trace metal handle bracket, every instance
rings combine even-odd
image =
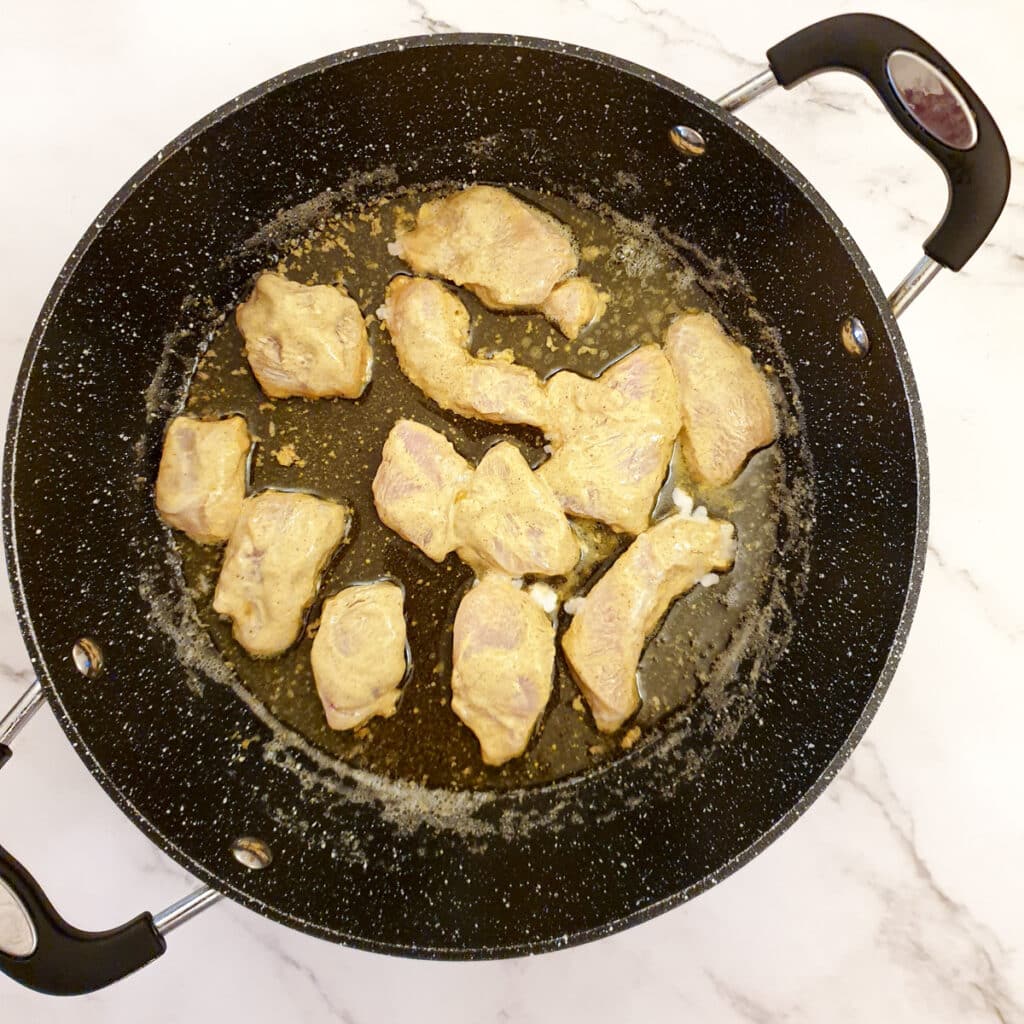
[[[1005,142],[989,111],[963,78],[933,46],[901,24],[876,15],[851,14],[825,19],[788,37],[767,51],[768,66],[744,83],[722,96],[718,102],[726,110],[735,111],[778,84],[788,89],[817,74],[833,70],[854,73],[869,83],[899,127],[943,168],[949,187],[949,202],[941,222],[924,244],[925,255],[892,292],[889,300],[894,316],[903,313],[943,266],[957,272],[983,243],[1004,208],[1009,189],[1010,163]]]

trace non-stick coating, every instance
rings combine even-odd
[[[821,790],[865,728],[894,670],[916,598],[925,534],[926,470],[919,407],[902,343],[877,284],[847,233],[807,183],[769,146],[706,100],[650,72],[592,52],[536,40],[462,36],[408,40],[337,55],[268,83],[191,129],[140,172],[103,213],[62,272],[33,336],[17,388],[6,447],[4,521],[11,575],[26,640],[59,719],[93,773],[138,825],[194,873],[263,913],[311,933],[378,950],[442,957],[497,956],[556,947],[621,928],[700,892],[761,849]],[[750,287],[716,296],[728,316],[742,318],[751,304],[778,330],[795,371],[818,493],[809,571],[786,652],[760,687],[758,708],[712,756],[696,762],[687,740],[670,734],[599,771],[553,786],[459,800],[407,787],[402,793],[318,763],[270,729],[210,667],[184,670],[182,652],[152,618],[153,588],[173,584],[165,537],[152,509],[150,486],[164,406],[152,380],[168,359],[186,371],[198,348],[207,303],[225,308],[268,256],[267,233],[246,245],[275,214],[347,182],[355,189],[473,176],[541,188],[556,180],[684,237],[710,261],[740,272]],[[232,860],[228,844],[239,834],[263,837],[276,854],[271,868],[251,873]],[[70,646],[84,634],[106,651],[106,674],[89,682],[74,670]],[[838,324],[857,314],[875,343],[870,358],[855,363],[838,344]],[[706,155],[685,161],[667,141],[672,124],[693,126],[708,140]],[[192,296],[196,330],[172,337]],[[389,181],[358,176],[388,165]]]

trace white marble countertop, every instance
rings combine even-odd
[[[802,819],[753,863],[692,903],[609,940],[538,958],[482,964],[432,964],[359,953],[299,935],[225,902],[172,936],[164,959],[109,991],[73,1001],[44,1000],[0,978],[0,1015],[4,1021],[268,1021],[417,1022],[698,1020],[703,1022],[1024,1021],[1024,598],[1024,554],[1012,528],[1024,498],[1018,467],[1024,352],[1020,298],[1024,275],[1024,108],[1018,71],[1024,12],[1017,0],[979,0],[971,5],[895,0],[878,11],[904,21],[947,53],[985,99],[1007,137],[1018,176],[1004,220],[961,275],[943,274],[901,323],[913,356],[929,436],[932,480],[931,542],[919,610],[900,670],[877,718],[841,776]],[[713,97],[750,75],[769,45],[806,23],[860,4],[683,3],[678,0],[525,0],[503,5],[456,0],[381,0],[371,5],[330,2],[126,4],[112,1],[35,0],[6,10],[0,48],[1,224],[0,408],[6,409],[23,348],[50,283],[83,230],[124,179],[181,129],[230,97],[287,68],[335,50],[393,36],[454,29],[516,32],[571,40],[646,64]],[[45,709],[21,737],[0,785],[0,841],[30,866],[61,910],[81,927],[105,927],[183,895],[192,882],[106,800]],[[742,115],[794,161],[833,203],[888,287],[908,269],[945,202],[941,174],[896,129],[860,82],[828,75],[789,95],[777,90]],[[0,601],[0,709],[12,702],[32,677],[6,587]]]

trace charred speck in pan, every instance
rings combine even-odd
[[[733,486],[702,494],[689,478],[677,453],[655,514],[668,512],[673,489],[681,486],[716,515],[735,523],[740,541],[736,568],[714,589],[699,588],[675,604],[649,645],[639,670],[644,703],[629,732],[609,737],[597,731],[559,655],[554,696],[526,755],[497,769],[482,765],[474,738],[450,710],[450,629],[459,598],[472,581],[471,571],[454,556],[437,566],[378,522],[370,489],[384,439],[397,417],[411,417],[445,432],[464,455],[476,461],[500,437],[511,437],[535,466],[545,459],[543,436],[530,428],[502,428],[441,411],[402,375],[387,337],[374,316],[389,277],[408,269],[386,249],[398,229],[412,223],[418,205],[454,187],[451,183],[385,192],[362,202],[319,197],[279,216],[248,243],[279,254],[278,270],[303,283],[342,282],[367,316],[375,357],[374,380],[358,401],[268,400],[250,374],[230,309],[225,310],[190,378],[184,409],[203,417],[243,413],[259,442],[252,468],[252,487],[298,488],[355,505],[355,527],[325,576],[321,597],[352,583],[388,576],[403,580],[413,667],[396,716],[372,721],[354,732],[333,732],[325,723],[310,669],[309,651],[320,604],[312,608],[305,637],[283,657],[254,662],[231,640],[230,627],[210,610],[210,595],[222,552],[174,535],[192,633],[205,628],[231,674],[266,714],[328,759],[337,759],[364,775],[441,790],[517,789],[544,784],[592,770],[656,737],[690,735],[695,715],[727,736],[754,708],[757,685],[787,635],[788,607],[772,578],[783,548],[798,543],[810,512],[811,496],[800,460],[788,457],[784,444],[757,454]],[[514,190],[571,226],[580,249],[581,270],[612,295],[607,315],[573,342],[566,339],[540,315],[491,314],[468,292],[459,293],[471,312],[473,350],[480,356],[510,355],[545,377],[565,367],[592,377],[640,344],[658,342],[673,315],[688,307],[708,308],[722,316],[712,293],[738,283],[724,269],[687,258],[652,226],[630,221],[577,191],[570,200],[549,192]],[[799,437],[794,396],[785,392],[783,354],[755,316],[752,343],[772,371],[783,434]],[[628,543],[599,524],[577,524],[596,556],[584,588],[600,575]]]

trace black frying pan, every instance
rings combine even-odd
[[[950,182],[950,206],[894,304],[903,308],[940,265],[957,271],[988,234],[1006,198],[1009,172],[1005,146],[985,107],[947,62],[919,37],[885,18],[853,14],[815,25],[769,50],[771,70],[718,105],[643,68],[564,44],[496,36],[443,36],[397,41],[335,55],[266,83],[192,127],[139,172],[101,213],[60,274],[31,337],[13,402],[4,463],[4,536],[18,615],[40,682],[0,725],[0,744],[10,740],[44,694],[76,749],[108,793],[157,844],[213,888],[289,926],[361,948],[435,958],[501,957],[591,940],[647,918],[706,889],[764,848],[823,790],[865,730],[895,670],[917,596],[926,537],[927,475],[920,408],[894,312],[849,234],[797,170],[727,111],[775,80],[786,87],[834,67],[866,77],[902,128],[941,164]],[[348,200],[380,188],[379,167],[392,167],[391,186],[475,178],[570,194],[579,190],[679,237],[728,323],[749,323],[752,310],[780,337],[791,369],[782,382],[802,421],[782,447],[786,469],[806,468],[816,511],[803,536],[807,565],[780,548],[776,578],[793,613],[757,688],[745,687],[742,664],[730,684],[743,711],[722,724],[691,711],[671,719],[625,755],[546,786],[449,791],[357,773],[280,727],[232,681],[221,658],[202,659],[204,638],[164,627],[180,610],[180,577],[150,496],[161,433],[217,314],[235,304],[254,271],[272,262],[280,230],[311,224],[325,190],[346,183]],[[155,920],[148,913],[107,934],[83,934],[61,920],[22,866],[0,849],[0,968],[39,991],[77,994],[109,984],[164,952],[164,933],[214,897],[207,892]],[[936,92],[896,50],[918,55],[948,86]]]

